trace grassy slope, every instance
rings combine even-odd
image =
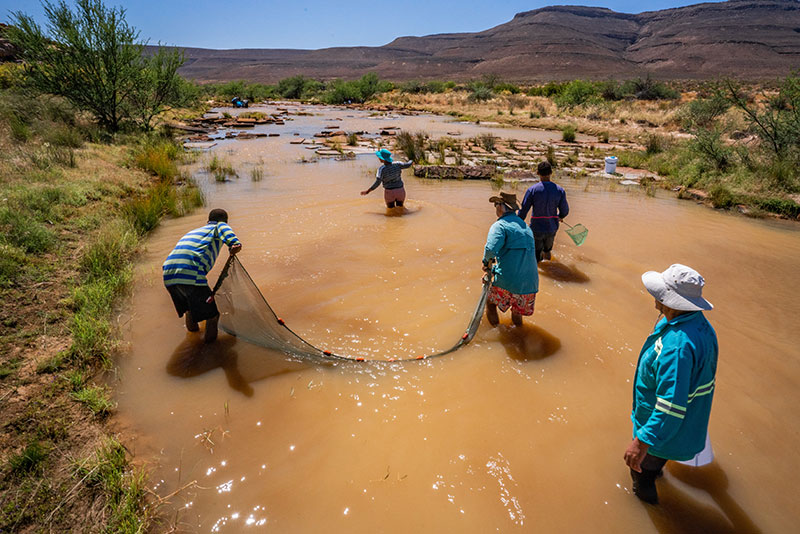
[[[202,202],[202,197],[190,182],[178,180],[175,160],[180,152],[167,140],[148,141],[132,137],[116,144],[83,144],[82,138],[92,133],[67,113],[63,116],[32,104],[24,108],[31,111],[20,119],[8,103],[11,96],[0,92],[0,299],[0,450],[0,532],[139,532],[149,524],[154,503],[148,503],[142,472],[131,467],[124,447],[106,429],[105,416],[115,409],[99,379],[109,368],[114,344],[113,307],[123,298],[131,278],[131,260],[141,238],[165,213],[179,215]],[[53,138],[52,131],[61,131],[67,139]]]

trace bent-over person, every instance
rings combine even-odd
[[[187,330],[194,332],[199,331],[199,323],[205,321],[205,342],[211,342],[217,338],[219,313],[207,280],[207,274],[213,267],[223,244],[228,245],[231,256],[237,254],[241,249],[242,245],[232,229],[227,223],[228,215],[224,209],[212,209],[208,217],[208,223],[204,226],[190,231],[181,238],[162,266],[164,283],[171,297],[179,317],[184,317]]]

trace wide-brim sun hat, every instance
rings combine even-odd
[[[489,202],[494,203],[501,203],[506,205],[510,209],[516,211],[520,209],[516,196],[516,194],[501,191],[496,195],[490,197]]]
[[[678,311],[700,311],[713,309],[713,305],[709,301],[702,297],[702,290],[705,284],[702,276],[696,270],[681,264],[673,264],[663,272],[649,271],[644,273],[641,278],[646,289],[653,297],[665,306]]]
[[[390,151],[386,149],[381,149],[377,151],[376,150],[375,154],[378,158],[389,163],[393,162],[392,161],[392,155]]]

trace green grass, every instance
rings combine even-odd
[[[39,363],[37,366],[36,372],[40,374],[52,374],[57,372],[63,368],[66,364],[66,358],[67,354],[63,351]]]
[[[134,152],[134,163],[140,168],[164,180],[170,181],[179,175],[177,164],[182,161],[183,155],[183,148],[171,139],[159,138],[152,138],[147,140],[138,148]]]
[[[109,438],[97,449],[93,455],[77,463],[75,467],[74,478],[81,480],[86,487],[99,491],[106,496],[106,505],[109,516],[107,531],[122,534],[137,534],[145,532],[151,516],[151,510],[146,504],[147,499],[145,482],[147,477],[144,472],[131,469],[124,446],[117,439]]]
[[[426,163],[425,149],[427,134],[423,132],[412,133],[405,131],[400,131],[396,137],[396,145],[398,149],[404,153],[407,158],[417,163]]]
[[[8,463],[11,472],[17,475],[33,472],[40,470],[42,465],[46,460],[49,454],[49,449],[46,445],[34,440],[29,443],[23,450],[9,458]]]
[[[56,246],[56,236],[54,232],[28,214],[14,209],[4,207],[0,209],[0,228],[3,232],[0,242],[4,241],[21,249],[27,253],[38,254],[47,252]]]
[[[254,167],[256,168],[251,169],[251,180],[254,182],[260,182],[263,178],[263,172],[264,174],[263,168],[259,167]]]
[[[10,360],[1,364],[0,365],[0,380],[4,379],[16,373],[16,372],[21,365],[22,360],[18,358],[14,358]]]
[[[214,176],[216,181],[221,182],[226,181],[229,176],[234,177],[238,177],[237,173],[231,164],[222,158],[215,154],[211,159],[206,166],[206,170]]]
[[[16,246],[0,242],[0,288],[7,288],[16,284],[25,271],[29,261],[27,256],[24,250]]]
[[[103,416],[107,415],[115,408],[115,404],[108,398],[108,390],[100,386],[83,387],[77,391],[71,393],[70,396],[75,400],[86,405],[91,410],[94,415]]]

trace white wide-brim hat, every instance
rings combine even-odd
[[[698,272],[691,268],[680,264],[673,264],[662,273],[649,271],[642,275],[642,282],[649,293],[657,300],[669,308],[680,311],[700,311],[713,309],[713,305],[701,296],[704,285],[704,279]]]

